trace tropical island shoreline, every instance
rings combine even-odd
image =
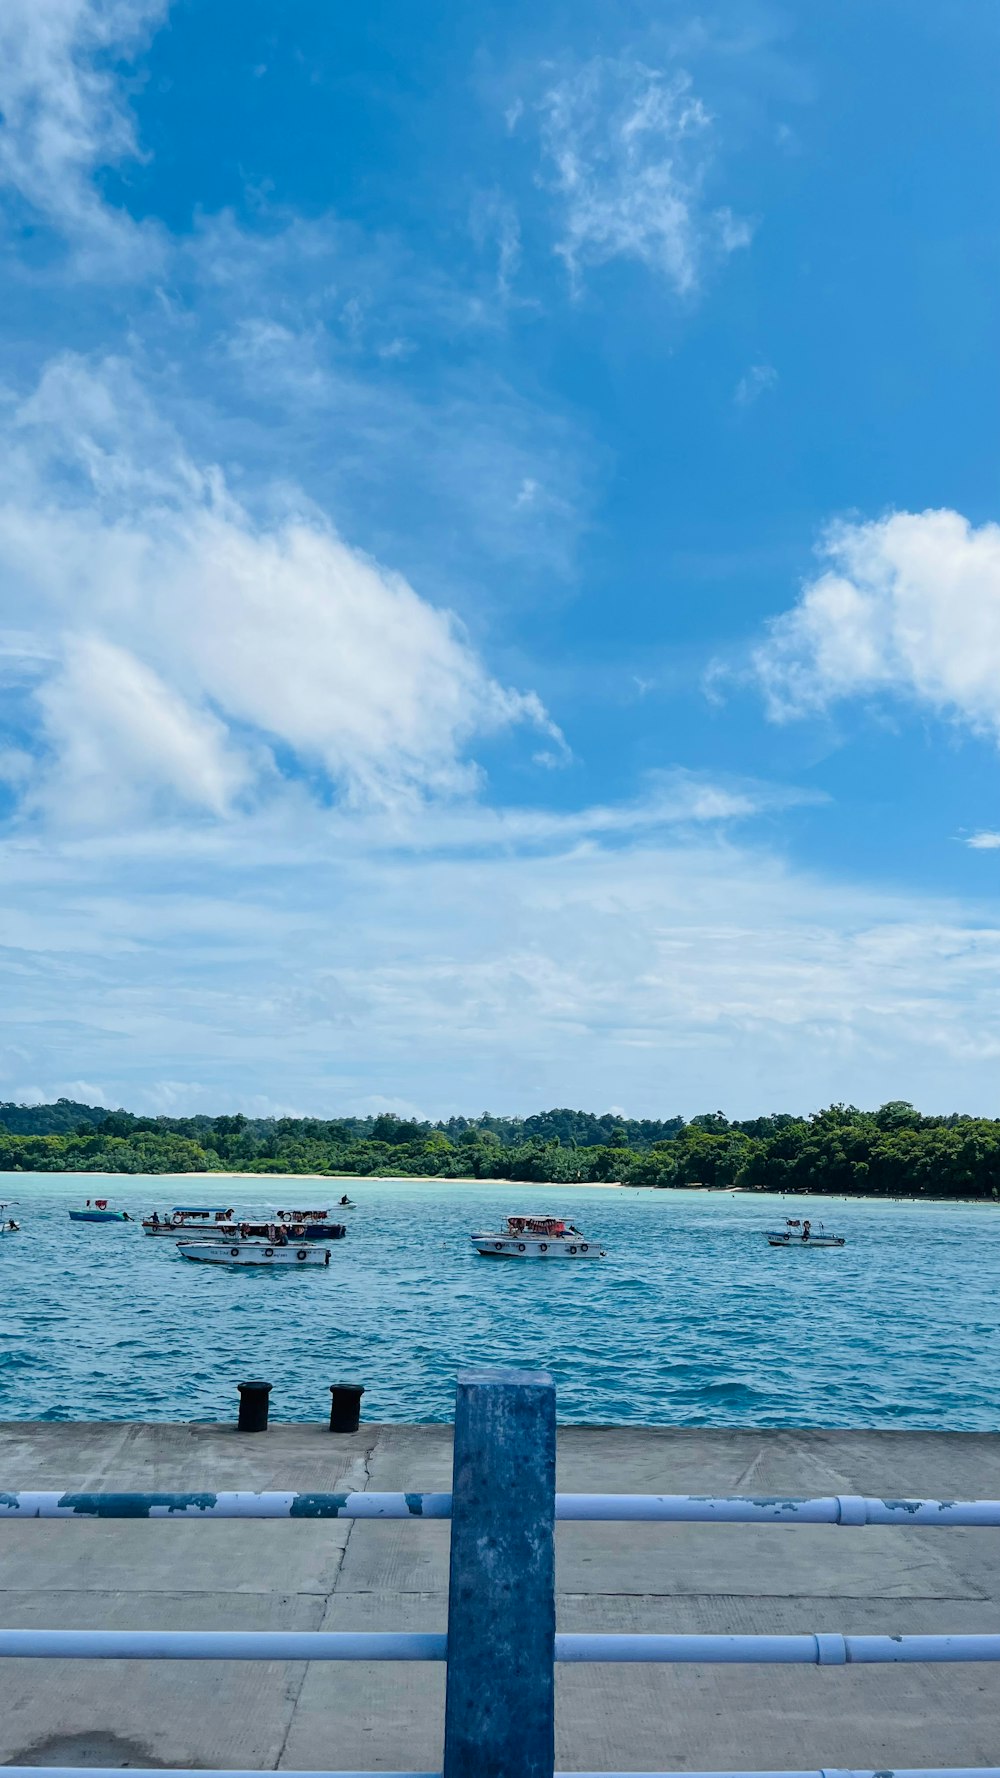
[[[1000,1121],[961,1114],[924,1115],[907,1101],[892,1101],[872,1112],[838,1104],[805,1116],[782,1113],[731,1121],[720,1110],[691,1118],[629,1119],[618,1113],[596,1114],[562,1108],[523,1117],[455,1116],[435,1123],[383,1113],[361,1118],[250,1117],[245,1115],[148,1116],[62,1099],[47,1105],[0,1104],[0,1175],[51,1174],[113,1177],[164,1175],[225,1179],[293,1179],[353,1183],[382,1178],[459,1185],[680,1189],[794,1196],[1000,1203]]]

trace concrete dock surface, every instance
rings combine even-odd
[[[217,1629],[446,1629],[449,1524],[430,1521],[81,1521],[0,1521],[0,1621],[6,1627]],[[1000,1631],[1000,1530],[566,1523],[557,1529],[558,1628],[597,1631],[929,1633]],[[0,1660],[0,1763],[440,1771],[445,1673],[441,1664],[158,1662]],[[557,1765],[564,1770],[646,1771],[977,1765],[1000,1763],[1000,1673],[991,1665],[821,1668],[577,1665],[557,1667]],[[189,1490],[449,1490],[451,1482],[451,1427],[371,1425],[337,1437],[321,1426],[277,1425],[255,1437],[214,1425],[8,1423],[0,1425],[0,1489]],[[557,1482],[562,1491],[916,1495],[944,1498],[1000,1498],[1000,1435],[887,1432],[704,1430],[562,1427]]]

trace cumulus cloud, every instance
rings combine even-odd
[[[682,71],[670,76],[638,61],[597,57],[547,91],[540,108],[548,182],[562,204],[562,231],[556,248],[576,282],[585,266],[598,266],[616,258],[635,259],[663,275],[683,295],[697,287],[703,263],[748,244],[752,229],[725,208],[710,208],[704,193],[714,145],[713,119],[692,88],[691,77]]]
[[[525,722],[560,746],[562,741],[535,695],[506,689],[490,676],[453,617],[421,596],[402,578],[351,548],[305,499],[285,492],[272,510],[255,515],[235,498],[219,470],[194,463],[120,361],[94,367],[70,356],[49,365],[36,392],[11,417],[9,450],[0,465],[0,623],[23,630],[30,613],[37,627],[36,692],[41,757],[33,799],[65,817],[112,823],[148,805],[186,807],[219,817],[285,775],[315,777],[317,794],[377,806],[470,792],[478,777],[468,751],[474,738]]]
[[[968,837],[966,843],[971,849],[980,850],[995,850],[1000,849],[1000,832],[993,830],[982,830]]]
[[[4,0],[0,17],[0,184],[15,192],[22,203],[72,237],[78,248],[77,269],[112,256],[119,272],[127,256],[141,249],[146,273],[150,269],[151,231],[137,229],[126,215],[105,203],[92,181],[94,172],[135,157],[139,152],[133,121],[123,96],[117,65],[134,58],[166,13],[169,0]]]
[[[805,585],[798,605],[772,623],[767,640],[754,652],[753,663],[773,717],[780,720],[827,708],[836,700],[861,695],[894,694],[1000,740],[1000,527],[990,522],[977,527],[955,511],[898,512],[877,521],[838,524],[825,537],[821,553],[830,566]]]

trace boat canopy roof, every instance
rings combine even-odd
[[[329,1214],[328,1209],[299,1210],[279,1209],[274,1212],[279,1220],[302,1221],[318,1221],[327,1218]]]
[[[549,1217],[536,1217],[512,1216],[507,1219],[509,1229],[514,1232],[553,1236],[565,1234],[568,1226],[565,1220]]]
[[[171,1214],[196,1215],[200,1216],[223,1215],[227,1212],[228,1206],[172,1206]]]

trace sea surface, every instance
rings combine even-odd
[[[0,1237],[0,1419],[232,1420],[239,1380],[261,1376],[273,1382],[272,1413],[277,1420],[323,1420],[329,1382],[361,1381],[366,1419],[416,1422],[450,1419],[456,1372],[467,1365],[510,1364],[549,1368],[557,1380],[560,1418],[567,1422],[1000,1430],[1000,1207],[789,1199],[688,1191],[605,1190],[384,1180],[349,1182],[348,1237],[332,1246],[329,1268],[269,1273],[196,1265],[181,1259],[171,1241],[147,1239],[137,1224],[74,1225],[66,1211],[99,1194],[137,1216],[178,1204],[231,1203],[240,1211],[283,1205],[334,1205],[346,1181],[157,1179],[0,1175],[0,1198],[15,1200],[21,1234]],[[466,1237],[514,1212],[565,1214],[608,1251],[603,1262],[533,1264],[480,1259]],[[821,1219],[848,1238],[843,1251],[770,1250],[761,1232],[790,1214]]]

